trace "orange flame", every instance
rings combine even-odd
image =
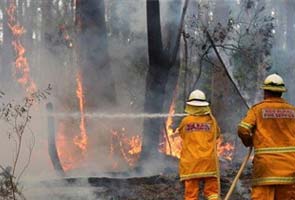
[[[221,137],[217,140],[217,151],[219,156],[222,157],[226,160],[231,161],[233,156],[234,149],[235,149],[234,145],[228,142],[224,142]]]
[[[142,140],[140,136],[138,135],[135,136],[132,136],[128,143],[129,143],[130,149],[128,152],[130,155],[135,155],[140,153],[141,151]]]
[[[180,158],[181,148],[182,142],[180,136],[175,134],[175,133],[172,127],[173,121],[173,116],[175,113],[175,109],[176,95],[174,95],[174,97],[170,106],[169,111],[169,115],[167,119],[165,124],[165,128],[164,133],[165,133],[164,138],[165,139],[163,148],[159,150],[162,152],[168,155],[169,155]]]
[[[67,171],[74,168],[74,162],[75,164],[77,159],[73,157],[73,152],[72,154],[73,149],[73,145],[71,141],[72,140],[68,140],[65,134],[66,128],[65,123],[59,123],[59,125],[57,133],[57,141],[56,139],[58,155],[60,159],[62,166],[65,171]]]
[[[111,138],[110,153],[111,158],[113,158],[115,153],[121,156],[127,164],[131,167],[135,165],[139,157],[141,151],[142,143],[142,138],[138,135],[129,137],[124,134],[125,129],[123,127],[121,132],[115,130],[111,130],[112,136]],[[113,159],[113,167],[115,170],[118,166],[118,161],[117,161]]]
[[[87,148],[88,139],[87,134],[85,122],[84,102],[84,96],[83,91],[82,80],[80,74],[78,74],[76,79],[77,83],[77,87],[76,94],[79,101],[79,107],[81,116],[80,121],[80,127],[79,125],[80,131],[80,135],[75,137],[73,140],[74,144],[77,146],[78,146],[82,153],[83,154],[85,155]]]
[[[17,24],[15,16],[16,10],[16,8],[15,1],[11,0],[10,1],[9,7],[5,10],[8,16],[8,26],[12,33],[13,37],[12,45],[13,45],[16,55],[15,66],[15,70],[14,74],[17,79],[18,83],[19,83],[25,88],[27,92],[32,92],[36,91],[36,85],[32,79],[30,77],[30,70],[28,61],[26,57],[25,56],[25,49],[21,42],[21,37],[25,32],[25,31],[24,27],[18,24]]]
[[[172,127],[173,123],[173,116],[175,113],[176,101],[178,89],[178,83],[175,89],[171,105],[170,105],[168,117],[165,123],[165,128],[163,131],[163,135],[164,140],[163,143],[160,144],[160,152],[165,153],[165,154],[179,158],[180,158],[180,155],[182,147],[182,141],[179,135],[176,134]]]

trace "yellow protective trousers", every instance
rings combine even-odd
[[[295,184],[291,184],[287,185],[270,185],[254,186],[252,189],[251,199],[254,200],[295,200]]]
[[[184,182],[185,186],[185,190],[184,199],[187,200],[198,200],[199,191],[199,187],[200,181],[204,180],[204,194],[207,200],[218,200],[218,182],[217,178],[213,177],[207,177],[205,178],[198,178],[186,180]]]

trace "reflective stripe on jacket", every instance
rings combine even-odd
[[[262,185],[285,184],[295,183],[295,107],[289,104],[281,98],[269,98],[254,106],[249,110],[246,116],[239,125],[239,135],[242,137],[253,132],[253,142],[255,153],[253,163],[253,185]]]

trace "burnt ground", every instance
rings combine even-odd
[[[145,177],[134,177],[130,178],[124,177],[119,178],[101,177],[70,177],[57,180],[43,181],[32,187],[32,189],[29,193],[30,199],[47,199],[42,196],[46,196],[50,199],[71,200],[81,199],[90,200],[94,199],[103,200],[172,200],[182,200],[184,188],[182,183],[180,182],[176,172],[163,173],[165,174]],[[234,200],[238,199],[243,200],[249,199],[250,187],[250,168],[247,168],[241,178],[231,199]],[[222,163],[222,164],[227,166],[226,170],[222,171],[221,183],[222,195],[224,197],[229,188],[234,177],[238,169],[239,164]],[[121,174],[109,174],[113,177],[123,175]],[[42,188],[42,192],[38,192],[38,188]]]

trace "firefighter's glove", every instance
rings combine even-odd
[[[243,144],[247,147],[252,147],[253,145],[253,141],[252,136],[247,136],[245,137],[240,137],[242,141]]]
[[[249,147],[253,146],[253,140],[252,133],[248,130],[242,127],[239,127],[238,130],[238,134],[241,139],[243,144],[247,147]]]

